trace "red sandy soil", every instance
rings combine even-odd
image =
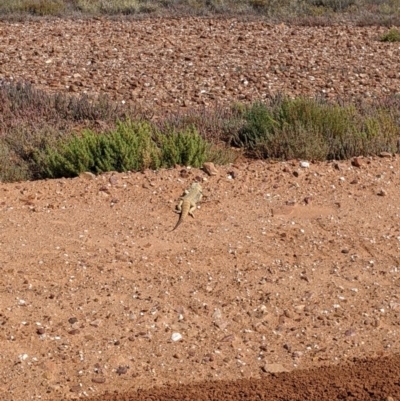
[[[384,155],[355,161],[311,163],[303,168],[298,160],[281,163],[246,161],[218,168],[218,174],[211,177],[199,169],[112,173],[94,177],[87,173],[78,178],[6,184],[0,184],[0,340],[0,399],[5,400],[60,400],[84,398],[98,401],[133,400],[368,400],[400,400],[399,280],[400,266],[400,156]],[[230,20],[185,19],[118,22],[108,20],[0,23],[0,77],[25,78],[44,88],[97,92],[106,91],[119,100],[140,98],[153,108],[197,104],[261,98],[274,90],[294,94],[318,94],[324,89],[330,94],[378,96],[399,90],[399,44],[384,44],[375,40],[383,28],[300,28]],[[205,194],[200,208],[171,233],[178,217],[173,211],[179,196],[195,179],[202,182]]]

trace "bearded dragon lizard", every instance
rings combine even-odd
[[[179,219],[172,231],[176,229],[188,215],[194,217],[193,212],[197,206],[196,204],[201,201],[202,197],[202,187],[198,182],[194,182],[185,192],[183,196],[180,199],[179,203],[176,208],[176,212],[181,214],[180,215]]]

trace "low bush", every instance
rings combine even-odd
[[[98,134],[87,129],[80,135],[74,135],[66,141],[54,147],[47,148],[44,156],[36,156],[37,161],[42,167],[42,176],[54,178],[59,177],[71,177],[76,176],[85,171],[97,173],[112,171],[141,170],[145,168],[156,168],[160,167],[159,151],[152,137],[152,127],[147,123],[131,122],[119,123],[116,130],[107,134]]]
[[[385,42],[399,42],[400,40],[400,32],[399,30],[395,28],[391,28],[391,29],[380,37],[380,41]]]
[[[26,13],[33,15],[40,16],[58,15],[62,15],[66,10],[66,2],[62,0],[17,0],[13,1],[5,0],[2,6],[3,9],[10,11]]]
[[[53,178],[60,177],[71,177],[76,176],[85,171],[96,173],[111,171],[126,171],[131,170],[140,171],[147,168],[156,169],[162,167],[172,167],[177,164],[200,167],[209,155],[222,156],[192,128],[186,131],[163,133],[147,122],[134,122],[129,121],[118,123],[115,131],[98,134],[87,129],[80,135],[74,135],[56,146],[48,147],[44,153],[37,153],[34,158],[36,162],[41,168],[41,176]]]
[[[184,131],[171,131],[167,134],[159,132],[156,135],[158,145],[161,151],[161,165],[164,167],[171,167],[175,165],[189,165],[195,167],[200,167],[206,161],[208,145],[206,141],[197,133],[196,129],[192,126]]]
[[[249,154],[256,157],[285,159],[300,158],[319,160],[330,159],[343,159],[358,155],[365,155],[376,154],[382,151],[393,152],[397,150],[397,141],[400,135],[400,128],[396,121],[395,117],[383,108],[369,107],[358,109],[355,105],[345,104],[335,104],[319,99],[298,98],[294,99],[278,96],[268,104],[262,103],[255,103],[247,108],[243,114],[244,124],[231,139],[233,145],[245,148]]]

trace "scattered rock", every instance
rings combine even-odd
[[[90,172],[85,172],[81,173],[79,177],[87,180],[92,180],[96,179],[96,175]]]
[[[362,164],[360,158],[356,157],[351,161],[352,166],[359,168],[360,168]]]
[[[301,168],[308,168],[310,167],[310,163],[307,161],[300,161],[300,164],[299,164]]]
[[[203,170],[210,176],[214,176],[218,174],[218,171],[215,166],[214,163],[210,162],[205,162],[203,165]]]
[[[289,352],[291,352],[292,348],[292,346],[290,344],[286,343],[283,345],[283,348],[287,350]]]
[[[222,330],[223,330],[228,326],[228,322],[225,320],[219,319],[215,319],[217,320],[213,320],[215,321],[213,322],[215,326]]]
[[[268,363],[261,367],[263,372],[268,373],[274,373],[289,372],[289,370],[287,369],[282,365],[278,363],[274,363],[268,364]]]
[[[94,366],[94,372],[98,374],[102,374],[103,372],[103,371],[99,363],[95,363]]]
[[[174,332],[173,334],[172,332],[171,339],[172,341],[176,342],[182,340],[183,336],[179,333],[178,332]]]
[[[303,356],[303,352],[301,351],[295,351],[292,353],[292,357],[296,359],[299,358],[301,358]]]
[[[183,178],[187,178],[191,172],[189,170],[185,169],[181,169],[180,172],[180,177]]]
[[[385,158],[390,158],[392,157],[392,153],[386,152],[381,152],[379,155],[380,157]]]
[[[116,371],[117,374],[119,375],[126,374],[128,370],[129,367],[127,366],[119,366]]]
[[[355,336],[356,334],[356,330],[351,328],[351,329],[346,330],[345,332],[345,336],[350,337]]]
[[[109,195],[110,195],[110,191],[108,187],[106,186],[101,186],[99,189],[100,192],[103,192]]]
[[[101,384],[106,382],[106,379],[103,377],[95,377],[91,379],[92,382],[97,384]]]
[[[81,385],[77,385],[70,387],[70,392],[76,392],[74,393],[80,392],[82,388]]]
[[[109,178],[109,181],[111,185],[116,185],[118,182],[118,176],[114,174]]]
[[[380,189],[377,194],[379,196],[387,196],[387,192],[383,189]]]

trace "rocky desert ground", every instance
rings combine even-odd
[[[88,399],[93,401],[154,400],[363,400],[392,401],[400,399],[399,283],[400,259],[400,155],[384,154],[336,162],[239,160],[233,165],[217,166],[218,174],[209,177],[203,170],[180,167],[169,170],[104,174],[96,177],[86,173],[77,178],[0,184],[1,313],[0,398],[7,401]],[[139,102],[155,112],[262,99],[271,94],[377,97],[400,92],[400,44],[378,42],[383,27],[306,27],[268,24],[257,20],[187,18],[119,21],[103,19],[81,20],[46,20],[0,24],[0,78],[28,80],[42,89],[78,93],[109,93],[116,101]],[[199,209],[171,233],[178,217],[173,210],[181,193],[195,180],[202,182],[205,194]]]

